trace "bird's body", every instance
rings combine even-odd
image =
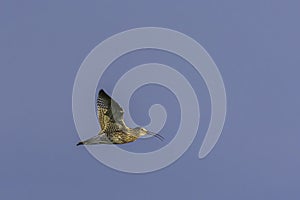
[[[97,113],[99,122],[101,127],[101,131],[99,131],[98,135],[84,141],[79,142],[77,145],[105,144],[122,144],[136,141],[140,137],[149,134],[154,136],[162,140],[164,138],[157,134],[151,132],[141,127],[131,128],[127,127],[124,121],[123,116],[124,112],[117,102],[113,100],[110,96],[105,93],[104,90],[100,90],[97,100]]]

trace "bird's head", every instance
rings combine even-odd
[[[140,138],[140,136],[149,135],[153,136],[157,138],[162,141],[164,138],[160,135],[156,133],[149,131],[142,127],[136,127],[135,129],[134,127],[135,134],[137,134]]]
[[[148,132],[145,128],[141,127],[138,127],[134,128],[135,133],[140,136],[144,136],[144,135],[148,134]]]

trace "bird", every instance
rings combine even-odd
[[[101,129],[96,136],[94,136],[86,140],[78,142],[76,146],[83,145],[106,144],[123,144],[132,142],[136,141],[140,137],[146,135],[151,135],[162,141],[165,138],[159,134],[149,131],[142,127],[130,128],[125,124],[123,114],[124,116],[124,111],[122,107],[113,99],[102,89],[98,92],[97,105],[97,114],[98,120],[100,124]]]

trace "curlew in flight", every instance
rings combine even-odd
[[[80,141],[77,145],[107,144],[122,144],[126,143],[133,142],[142,136],[146,135],[146,134],[154,136],[162,141],[164,139],[161,135],[148,131],[144,128],[140,127],[132,128],[127,127],[124,121],[123,116],[124,112],[121,106],[108,95],[103,91],[105,90],[100,90],[98,95],[97,102],[97,113],[99,122],[101,127],[101,131],[95,136],[84,141]]]

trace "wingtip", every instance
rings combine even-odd
[[[104,95],[108,94],[102,89],[101,89],[98,94],[100,95],[104,94]]]
[[[108,98],[112,98],[102,89],[101,89],[98,94],[98,97]]]

